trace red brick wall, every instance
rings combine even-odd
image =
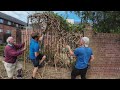
[[[85,35],[86,36],[90,38],[90,46],[93,50],[95,58],[95,60],[91,63],[91,67],[88,71],[88,77],[91,78],[109,78],[107,79],[112,78],[120,78],[120,34],[116,34],[104,33],[99,33],[95,34],[92,30],[91,28],[90,30],[86,30]]]
[[[0,23],[0,28],[4,30],[5,33],[6,31],[7,30],[12,30],[16,28],[9,26],[1,24]]]
[[[12,35],[15,39],[16,40],[14,41],[21,42],[20,40],[21,36],[19,35],[20,36],[16,35],[19,33],[20,35],[20,30],[16,30],[16,28],[14,27],[9,26],[1,24],[0,25],[0,29],[3,29],[3,33],[1,34],[0,34],[3,40],[4,34],[5,34],[7,30],[11,30],[11,37]]]

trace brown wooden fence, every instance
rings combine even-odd
[[[43,40],[40,43],[39,41],[41,48],[41,53],[45,54],[47,57],[47,61],[49,61],[51,65],[58,65],[63,66],[68,64],[72,61],[70,61],[72,57],[70,57],[68,53],[66,48],[65,47],[66,44],[70,45],[73,50],[78,46],[78,42],[80,38],[83,34],[80,31],[76,32],[77,33],[70,31],[72,32],[68,32],[62,33],[66,35],[63,36],[63,34],[61,38],[61,36],[57,30],[49,30],[51,31],[47,31],[47,32],[44,36]],[[27,49],[23,56],[25,57],[23,57],[24,59],[24,63],[26,62],[30,62],[30,60],[28,58],[29,52],[30,38],[31,38],[30,36],[33,31],[34,30],[23,30],[21,34],[22,42],[24,42],[24,39],[27,38]],[[39,30],[40,35],[42,31]],[[36,30],[37,32],[39,31],[37,30]]]

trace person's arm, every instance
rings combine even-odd
[[[68,45],[65,47],[69,49],[68,50],[71,56],[72,54],[74,57],[74,53],[71,49],[69,45]]]
[[[75,57],[77,57],[79,54],[79,50],[76,48],[73,53],[73,51],[72,51],[69,45],[68,45],[65,47],[69,49],[68,50],[70,54],[71,55]]]
[[[23,43],[21,44],[14,44],[14,47],[17,49],[22,49],[23,47],[26,48],[26,43],[27,39],[25,38]]]
[[[92,49],[91,50],[91,54],[90,61],[93,61],[94,59],[94,57]]]
[[[7,52],[8,52],[10,56],[18,56],[22,54],[25,50],[26,48],[23,49],[18,51],[16,51],[12,49],[7,50]]]
[[[91,61],[95,60],[94,59],[94,56],[92,54],[90,60]]]
[[[43,33],[42,35],[39,39],[41,42],[43,39]]]
[[[39,54],[39,52],[35,52],[35,56],[36,58]]]
[[[34,46],[35,53],[35,57],[37,57],[39,54],[39,46],[37,45]]]
[[[16,49],[20,49],[24,47],[25,46],[25,42],[21,44],[14,44],[14,46]]]

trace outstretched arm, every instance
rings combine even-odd
[[[9,55],[14,56],[18,56],[22,54],[25,50],[26,48],[23,49],[18,51],[15,51],[11,49],[8,50]]]
[[[71,49],[69,45],[68,45],[65,47],[69,49],[68,50],[70,54],[70,55],[74,55],[74,53]]]
[[[26,48],[26,44],[27,40],[25,39],[24,38],[24,43],[20,44],[14,44],[14,47],[17,49],[22,49],[23,47]]]
[[[14,44],[14,46],[16,49],[20,49],[24,47],[25,46],[25,42],[21,44]]]
[[[43,35],[38,39],[41,41],[43,40]]]

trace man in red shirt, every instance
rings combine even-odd
[[[14,42],[14,38],[12,37],[8,37],[6,41],[7,41],[8,44],[5,46],[4,53],[5,58],[3,62],[8,76],[10,78],[8,79],[13,79],[13,77],[15,70],[16,70],[18,74],[17,73],[17,78],[22,78],[22,65],[18,62],[17,57],[17,56],[21,55],[25,50],[27,48],[23,46],[25,46],[25,43],[21,44],[15,44]]]

